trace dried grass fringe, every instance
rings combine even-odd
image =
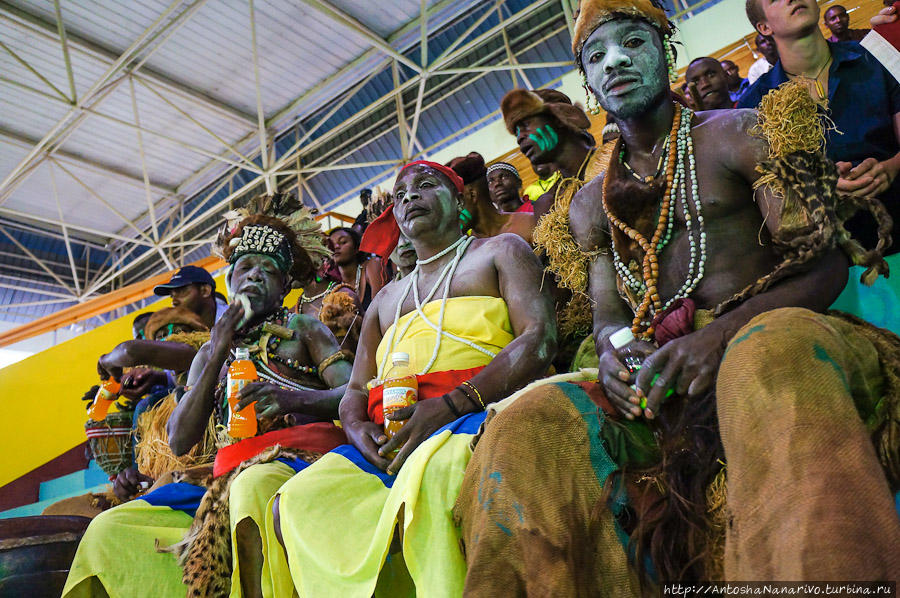
[[[139,471],[155,479],[168,472],[184,470],[213,461],[217,449],[214,417],[210,417],[202,442],[197,444],[185,455],[178,457],[170,450],[167,429],[167,423],[176,406],[174,395],[170,394],[155,407],[146,411],[139,417],[137,427],[139,439],[135,447],[136,461]]]

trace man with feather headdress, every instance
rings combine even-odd
[[[185,592],[184,580],[193,595],[222,595],[241,582],[239,574],[246,571],[256,588],[263,551],[260,530],[264,525],[267,500],[283,482],[325,452],[345,442],[344,434],[332,424],[350,373],[350,365],[330,331],[316,319],[284,310],[283,299],[292,286],[306,283],[325,250],[316,224],[296,199],[278,194],[254,198],[246,208],[226,213],[227,223],[217,238],[218,249],[229,265],[225,281],[233,301],[212,328],[210,341],[201,348],[191,366],[184,392],[167,424],[170,445],[176,456],[186,453],[202,440],[212,417],[219,428],[219,448],[211,477],[186,483],[183,476],[95,519],[83,537],[63,595],[93,594],[101,586],[118,595],[171,595]],[[223,430],[227,415],[224,379],[237,347],[248,348],[261,381],[242,388],[238,410],[255,403],[259,429],[257,436],[235,442]],[[243,550],[232,557],[231,545]],[[127,552],[127,567],[118,556]]]

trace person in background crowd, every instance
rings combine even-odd
[[[521,195],[522,181],[517,169],[513,165],[503,162],[498,162],[489,166],[487,170],[487,179],[491,200],[495,207],[501,212],[533,212],[531,201]]]
[[[417,258],[415,248],[410,240],[401,232],[399,238],[396,248],[391,252],[390,259],[396,267],[397,273],[395,280],[401,279],[409,274],[415,268]]]
[[[900,183],[896,180],[900,165],[900,143],[895,123],[900,122],[900,83],[870,54],[854,42],[828,42],[822,36],[818,26],[819,6],[814,0],[798,0],[789,3],[747,0],[746,9],[748,18],[757,31],[774,39],[780,59],[773,69],[760,77],[738,103],[738,107],[755,108],[767,92],[790,80],[798,81],[808,88],[813,98],[822,105],[827,104],[828,115],[835,127],[826,129],[826,153],[839,169],[838,191],[849,194],[878,197],[893,218],[893,237],[895,241],[888,253],[896,253],[900,245]],[[865,214],[848,221],[848,228],[868,249],[875,246],[877,236],[874,222]]]
[[[376,256],[372,256],[360,251],[359,247],[361,236],[354,228],[339,227],[329,231],[329,245],[333,248],[334,256],[334,261],[341,273],[341,282],[352,288],[361,300],[361,305],[363,310],[367,309],[372,300],[385,283],[382,271],[381,259]]]
[[[144,333],[144,329],[148,320],[152,316],[153,312],[143,312],[135,317],[132,324],[133,339],[137,340],[145,338]]]
[[[758,78],[770,70],[779,60],[777,48],[774,41],[771,37],[757,33],[754,41],[757,50],[761,55],[751,66],[748,70],[748,85],[752,86]]]
[[[695,108],[699,110],[728,109],[735,107],[729,87],[730,78],[718,60],[708,57],[701,57],[693,60],[689,65],[685,73],[685,79],[688,86],[696,85],[697,97],[694,101],[699,101],[700,105]]]
[[[719,63],[725,72],[728,79],[728,90],[732,104],[737,101],[750,85],[748,79],[740,77],[739,68],[732,60],[723,60]]]
[[[532,203],[550,190],[560,178],[559,172],[552,163],[536,164],[532,163],[532,169],[538,178],[537,180],[526,187],[522,194]]]
[[[491,200],[487,178],[487,171],[483,157],[476,152],[470,152],[467,156],[457,157],[446,164],[462,178],[465,184],[462,200],[463,208],[461,215],[463,231],[471,231],[472,235],[481,238],[497,236],[503,233],[513,233],[531,243],[531,233],[536,223],[534,213],[510,212],[498,212]]]
[[[532,164],[552,163],[560,173],[560,180],[572,178],[583,181],[586,166],[594,152],[594,141],[588,132],[591,124],[584,110],[573,104],[570,98],[561,92],[551,89],[540,89],[534,90],[516,89],[506,93],[501,102],[501,110],[508,132],[514,135],[521,151]],[[534,213],[538,219],[549,211],[555,201],[557,182],[534,203]]]
[[[832,5],[826,11],[824,15],[824,22],[826,26],[832,34],[828,39],[829,42],[848,41],[860,42],[870,29],[853,29],[849,27],[849,15],[845,7],[840,5]]]
[[[353,223],[352,228],[358,232],[360,236],[363,234],[369,223],[369,205],[372,198],[372,190],[369,188],[365,188],[360,191],[360,201],[362,205],[362,210]]]

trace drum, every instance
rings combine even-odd
[[[90,521],[87,517],[56,516],[38,516],[0,520],[0,598],[30,596],[59,596],[64,586],[68,572],[79,542]]]
[[[104,472],[112,479],[119,473],[133,464],[133,441],[132,428],[133,412],[129,411],[109,413],[105,419],[101,421],[88,420],[85,425],[86,434],[90,448],[97,463]]]

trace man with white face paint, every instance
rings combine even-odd
[[[598,174],[575,195],[565,214],[548,214],[567,223],[573,252],[549,260],[562,285],[589,293],[593,304],[593,335],[600,361],[596,385],[547,385],[521,395],[489,421],[469,464],[455,512],[461,522],[468,567],[466,596],[528,595],[601,596],[639,595],[655,583],[718,578],[735,579],[885,579],[896,570],[900,530],[887,482],[864,424],[871,411],[858,406],[854,376],[881,378],[877,351],[868,343],[869,365],[856,362],[867,342],[857,328],[823,313],[847,280],[847,259],[826,241],[803,262],[778,249],[789,239],[782,196],[800,202],[792,188],[775,195],[769,183],[757,185],[769,148],[764,140],[750,134],[758,115],[749,109],[695,113],[673,101],[669,87],[672,25],[653,0],[582,0],[572,48],[589,94],[614,118],[622,134],[613,147],[597,153],[608,159],[587,169]],[[724,505],[724,462],[728,461],[728,540],[722,557],[725,529],[707,503]],[[834,193],[835,167],[816,154],[830,171],[816,194]],[[822,483],[835,473],[846,487],[823,489]],[[558,225],[554,244],[568,243]],[[783,264],[791,264],[790,274],[774,277]],[[827,458],[813,447],[829,446]]]

